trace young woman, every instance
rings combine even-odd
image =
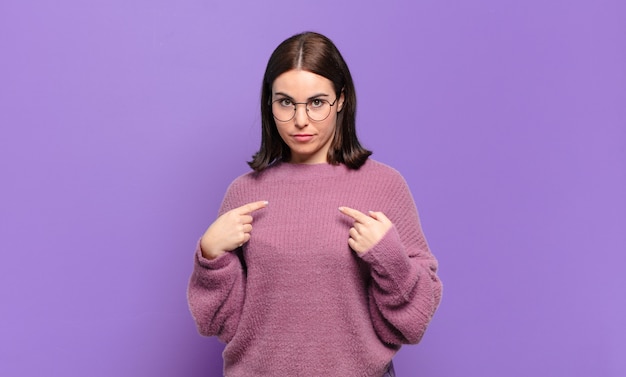
[[[334,44],[323,35],[308,32],[293,36],[279,45],[270,57],[264,76],[261,96],[262,136],[260,149],[249,164],[253,171],[238,177],[228,188],[217,218],[200,239],[188,290],[189,307],[201,334],[218,337],[227,344],[223,354],[225,376],[394,376],[392,358],[402,344],[414,344],[420,341],[440,301],[442,286],[436,274],[437,264],[423,235],[413,199],[404,179],[396,170],[369,158],[371,152],[360,146],[355,129],[356,95],[348,67]]]

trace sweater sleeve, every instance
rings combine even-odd
[[[230,341],[236,332],[244,303],[246,280],[245,270],[240,248],[222,255],[212,260],[204,258],[198,241],[194,255],[194,267],[188,284],[187,297],[190,311],[200,334],[207,336],[217,336],[221,341],[226,342]],[[222,203],[219,213],[220,215],[235,207],[230,194],[231,186]]]
[[[422,231],[416,207],[406,182],[400,176],[400,182],[391,186],[387,196],[388,203],[383,211],[394,225],[373,248],[361,255],[362,259],[370,265],[372,278],[369,290],[370,312],[374,328],[383,342],[390,344],[415,344],[420,341],[440,302],[442,293],[442,285],[437,275],[438,263],[430,251]]]
[[[241,262],[235,252],[229,252],[213,260],[208,260],[203,257],[198,245],[194,257],[194,268],[188,285],[187,296],[190,310],[200,334],[207,336],[216,336],[224,342],[228,342],[235,334],[243,305],[245,289],[245,279]]]

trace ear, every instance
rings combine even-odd
[[[342,88],[340,95],[338,99],[338,103],[337,112],[341,112],[343,108],[344,101],[345,101],[344,91]]]

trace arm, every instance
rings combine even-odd
[[[369,289],[370,313],[374,327],[380,337],[384,342],[392,344],[401,344],[406,343],[415,344],[420,341],[438,306],[441,299],[442,285],[436,274],[437,268],[437,262],[428,250],[425,241],[422,247],[404,246],[399,232],[395,225],[375,247],[360,256],[371,266],[372,281]]]
[[[250,239],[253,218],[250,213],[266,206],[267,202],[255,202],[228,210],[233,207],[231,185],[222,204],[220,215],[210,226],[200,240],[196,249],[194,263],[194,268],[189,282],[187,294],[190,311],[196,323],[198,330],[202,335],[210,336],[217,335],[223,342],[228,342],[234,335],[238,325],[245,298],[246,277],[241,252],[241,246]]]
[[[381,340],[389,344],[418,343],[421,339],[441,300],[442,286],[437,276],[437,262],[430,252],[421,228],[416,208],[408,187],[402,178],[398,178],[387,190],[382,207],[386,214],[379,212],[370,212],[369,216],[347,208],[339,209],[344,213],[354,218],[355,222],[350,232],[349,245],[371,268],[371,281],[369,289],[370,313],[373,325]]]
[[[218,336],[221,341],[228,342],[234,335],[237,327],[245,296],[245,286],[246,282],[243,267],[237,252],[230,252],[211,260],[204,258],[198,244],[194,257],[194,268],[188,286],[187,297],[190,310],[200,334],[207,336]]]

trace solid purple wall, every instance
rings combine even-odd
[[[363,144],[375,151],[374,158],[400,169],[412,188],[432,250],[439,259],[445,288],[443,303],[421,345],[404,347],[395,359],[399,376],[626,376],[625,276],[626,218],[626,10],[620,1],[428,1],[369,5],[360,1],[277,2],[125,1],[3,1],[0,5],[0,300],[0,376],[216,376],[221,374],[220,342],[198,336],[186,305],[185,291],[196,240],[213,219],[228,182],[248,169],[245,162],[259,145],[258,95],[264,66],[273,48],[290,34],[311,29],[325,33],[337,43],[353,72],[359,97],[358,127]]]

